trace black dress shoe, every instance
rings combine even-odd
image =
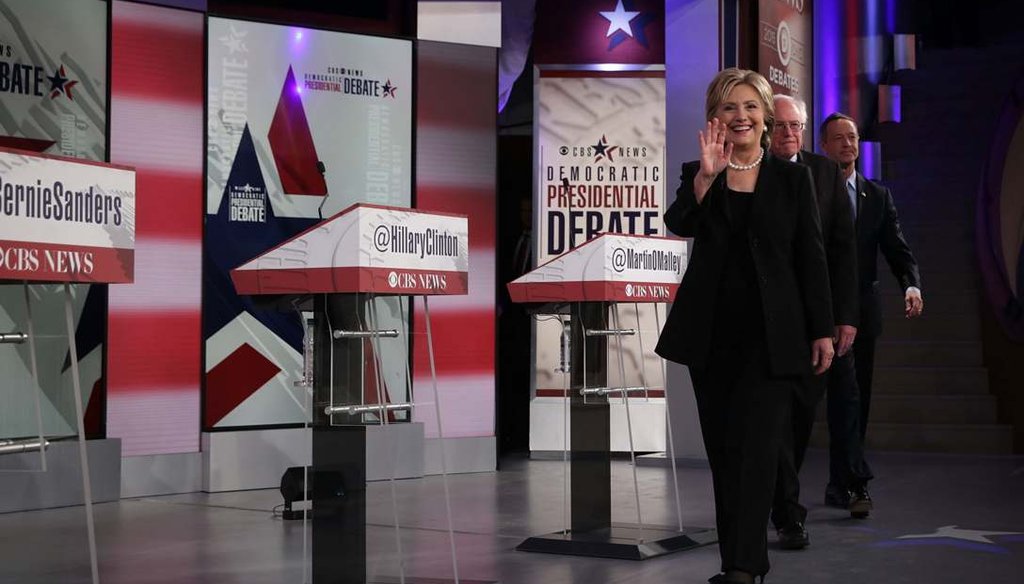
[[[810,544],[809,535],[803,523],[799,522],[795,522],[777,530],[778,539],[781,549],[788,550],[800,550],[805,548]]]
[[[850,504],[851,496],[849,490],[839,487],[833,483],[829,483],[826,488],[824,501],[827,506],[843,509],[848,509]]]
[[[856,518],[867,518],[873,509],[873,502],[865,486],[861,486],[852,491],[848,508],[850,512],[851,517]]]

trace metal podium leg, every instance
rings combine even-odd
[[[92,580],[93,584],[99,584],[99,580],[94,519],[92,503],[91,481],[88,460],[81,389],[78,365],[78,356],[75,335],[74,320],[70,286],[66,281],[64,285],[65,299],[65,312],[69,346],[69,351],[75,407],[79,450],[82,474],[84,505],[85,505]]]
[[[402,543],[399,513],[398,509],[396,479],[398,452],[396,441],[393,435],[387,435],[391,457],[391,472],[389,481],[396,547],[399,562],[399,578],[400,584],[405,584],[406,580],[405,571],[405,560]],[[381,350],[380,337],[376,335],[371,337],[371,343],[373,351],[376,375],[377,397],[378,403],[384,405],[386,401],[384,388],[386,384],[383,368],[383,354]],[[376,331],[380,329],[375,296],[371,294],[368,303],[368,325],[367,330]],[[380,427],[386,427],[390,424],[389,415],[387,409],[382,409],[379,418]],[[400,303],[404,299],[399,299]]]
[[[672,475],[677,515],[678,528],[681,532],[684,529],[682,517],[682,510],[679,490],[678,475],[674,446],[674,441],[670,410],[668,399],[666,360],[661,359],[662,367],[662,376],[664,393],[668,443],[669,463]],[[656,328],[659,334],[662,330],[659,309],[659,303],[655,303],[654,308],[655,312]]]
[[[38,384],[39,382],[35,331],[31,305],[31,295],[29,285],[27,281],[23,284],[23,289],[25,298],[27,327],[31,373],[33,381]],[[45,438],[41,412],[41,400],[42,388],[40,384],[40,390],[35,392],[35,413],[37,422],[41,472],[47,472],[46,452],[48,446]]]
[[[366,584],[366,526],[365,426],[356,425],[315,427],[313,431],[313,460],[312,497],[313,519],[312,524],[313,584]]]
[[[576,395],[576,388],[583,389],[590,384],[598,387],[607,386],[607,342],[605,337],[586,335],[586,331],[606,328],[607,303],[576,303],[576,316],[572,320],[572,351],[570,385],[574,392],[570,402],[570,418],[571,532],[578,533],[608,529],[611,523],[611,474],[609,405],[606,396]]]
[[[441,467],[447,518],[453,573],[455,584],[459,584],[459,576],[451,504],[451,500],[448,481],[446,454],[442,424],[442,419],[437,380],[431,323],[429,313],[428,296],[423,295],[426,334],[431,377],[434,394],[434,399],[441,459]]]
[[[633,437],[631,413],[629,403],[629,393],[626,389],[628,384],[626,379],[624,363],[622,336],[616,334],[618,362],[620,373],[620,382],[623,388],[622,397],[626,415],[628,437],[637,519],[637,524],[643,529],[636,460],[635,446]],[[618,307],[617,303],[612,305],[613,328],[621,330]],[[644,389],[645,395],[647,391],[645,383]],[[637,330],[638,336],[640,332],[639,326]],[[643,357],[641,353],[640,358],[642,363]]]
[[[312,418],[312,469],[306,483],[312,489],[312,584],[366,584],[366,526],[365,427],[360,424],[334,426],[324,407],[338,403],[361,403],[362,377],[362,339],[339,339],[336,343],[333,332],[338,329],[353,330],[359,326],[355,316],[361,299],[354,294],[318,295],[314,300],[314,389]]]

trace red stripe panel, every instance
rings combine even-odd
[[[136,193],[138,204],[136,210],[136,233],[138,237],[152,238],[171,237],[181,240],[197,241],[201,239],[203,218],[202,217],[202,176],[162,171],[139,169],[136,175]]]
[[[446,212],[463,214],[468,217],[470,246],[474,249],[483,247],[494,249],[496,241],[496,202],[494,189],[424,185],[417,185],[417,210],[437,212]]]
[[[436,368],[438,376],[456,375],[471,373],[490,373],[494,372],[495,356],[495,323],[493,310],[467,310],[459,312],[431,312],[431,322]],[[418,301],[415,319],[416,328],[414,370],[417,375],[429,375],[430,369],[426,340],[425,317],[422,308],[422,302]]]
[[[152,98],[167,102],[201,103],[203,94],[203,59],[204,53],[202,15],[196,14],[196,30],[184,31],[179,28],[170,29],[117,19],[116,9],[110,50],[117,57],[112,60],[111,83],[114,94]]]
[[[477,48],[480,53],[486,53],[484,62],[477,62],[481,67],[465,66],[461,63],[453,63],[446,60],[436,60],[428,57],[419,59],[418,82],[419,87],[417,114],[419,124],[443,125],[453,129],[469,127],[493,129],[496,123],[497,107],[481,107],[481,105],[495,102],[497,82],[496,70],[494,66],[494,49]],[[425,45],[420,44],[421,54],[425,49]]]
[[[246,342],[208,372],[206,380],[206,394],[205,427],[212,427],[282,370]]]
[[[149,390],[164,391],[171,387],[193,386],[198,388],[200,381],[200,365],[198,359],[201,350],[200,343],[201,322],[199,311],[187,311],[158,313],[118,312],[116,307],[111,307],[108,322],[109,329],[108,390],[111,394]]]

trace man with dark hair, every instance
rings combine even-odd
[[[802,100],[777,94],[774,98],[775,114],[771,150],[775,156],[809,166],[813,176],[829,271],[835,327],[834,337],[836,362],[849,352],[857,332],[858,315],[856,241],[851,210],[840,168],[835,162],[803,149],[803,135],[807,120],[806,105]],[[817,407],[825,391],[825,378],[831,378],[831,371],[823,375],[806,379],[799,392],[794,395],[791,423],[780,456],[771,519],[777,531],[780,546],[784,549],[802,549],[809,545],[809,536],[805,527],[807,511],[799,502],[800,488],[798,474],[808,446]]]
[[[844,175],[856,229],[860,316],[857,339],[849,358],[837,359],[830,372],[827,404],[830,441],[830,477],[826,492],[826,504],[848,508],[853,517],[867,517],[874,506],[866,484],[873,476],[863,454],[870,403],[876,338],[881,334],[882,320],[877,271],[877,253],[881,251],[904,293],[906,319],[918,317],[924,311],[917,263],[903,235],[892,195],[889,189],[864,177],[855,168],[859,152],[859,134],[854,119],[840,113],[833,113],[823,121],[820,133],[821,146],[829,158],[837,162]],[[851,383],[839,383],[838,378],[851,377]]]

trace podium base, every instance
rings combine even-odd
[[[690,549],[717,542],[717,531],[712,528],[686,527],[681,531],[665,526],[657,526],[613,523],[611,527],[578,533],[561,531],[526,539],[515,549],[520,551],[634,560],[641,560]]]

